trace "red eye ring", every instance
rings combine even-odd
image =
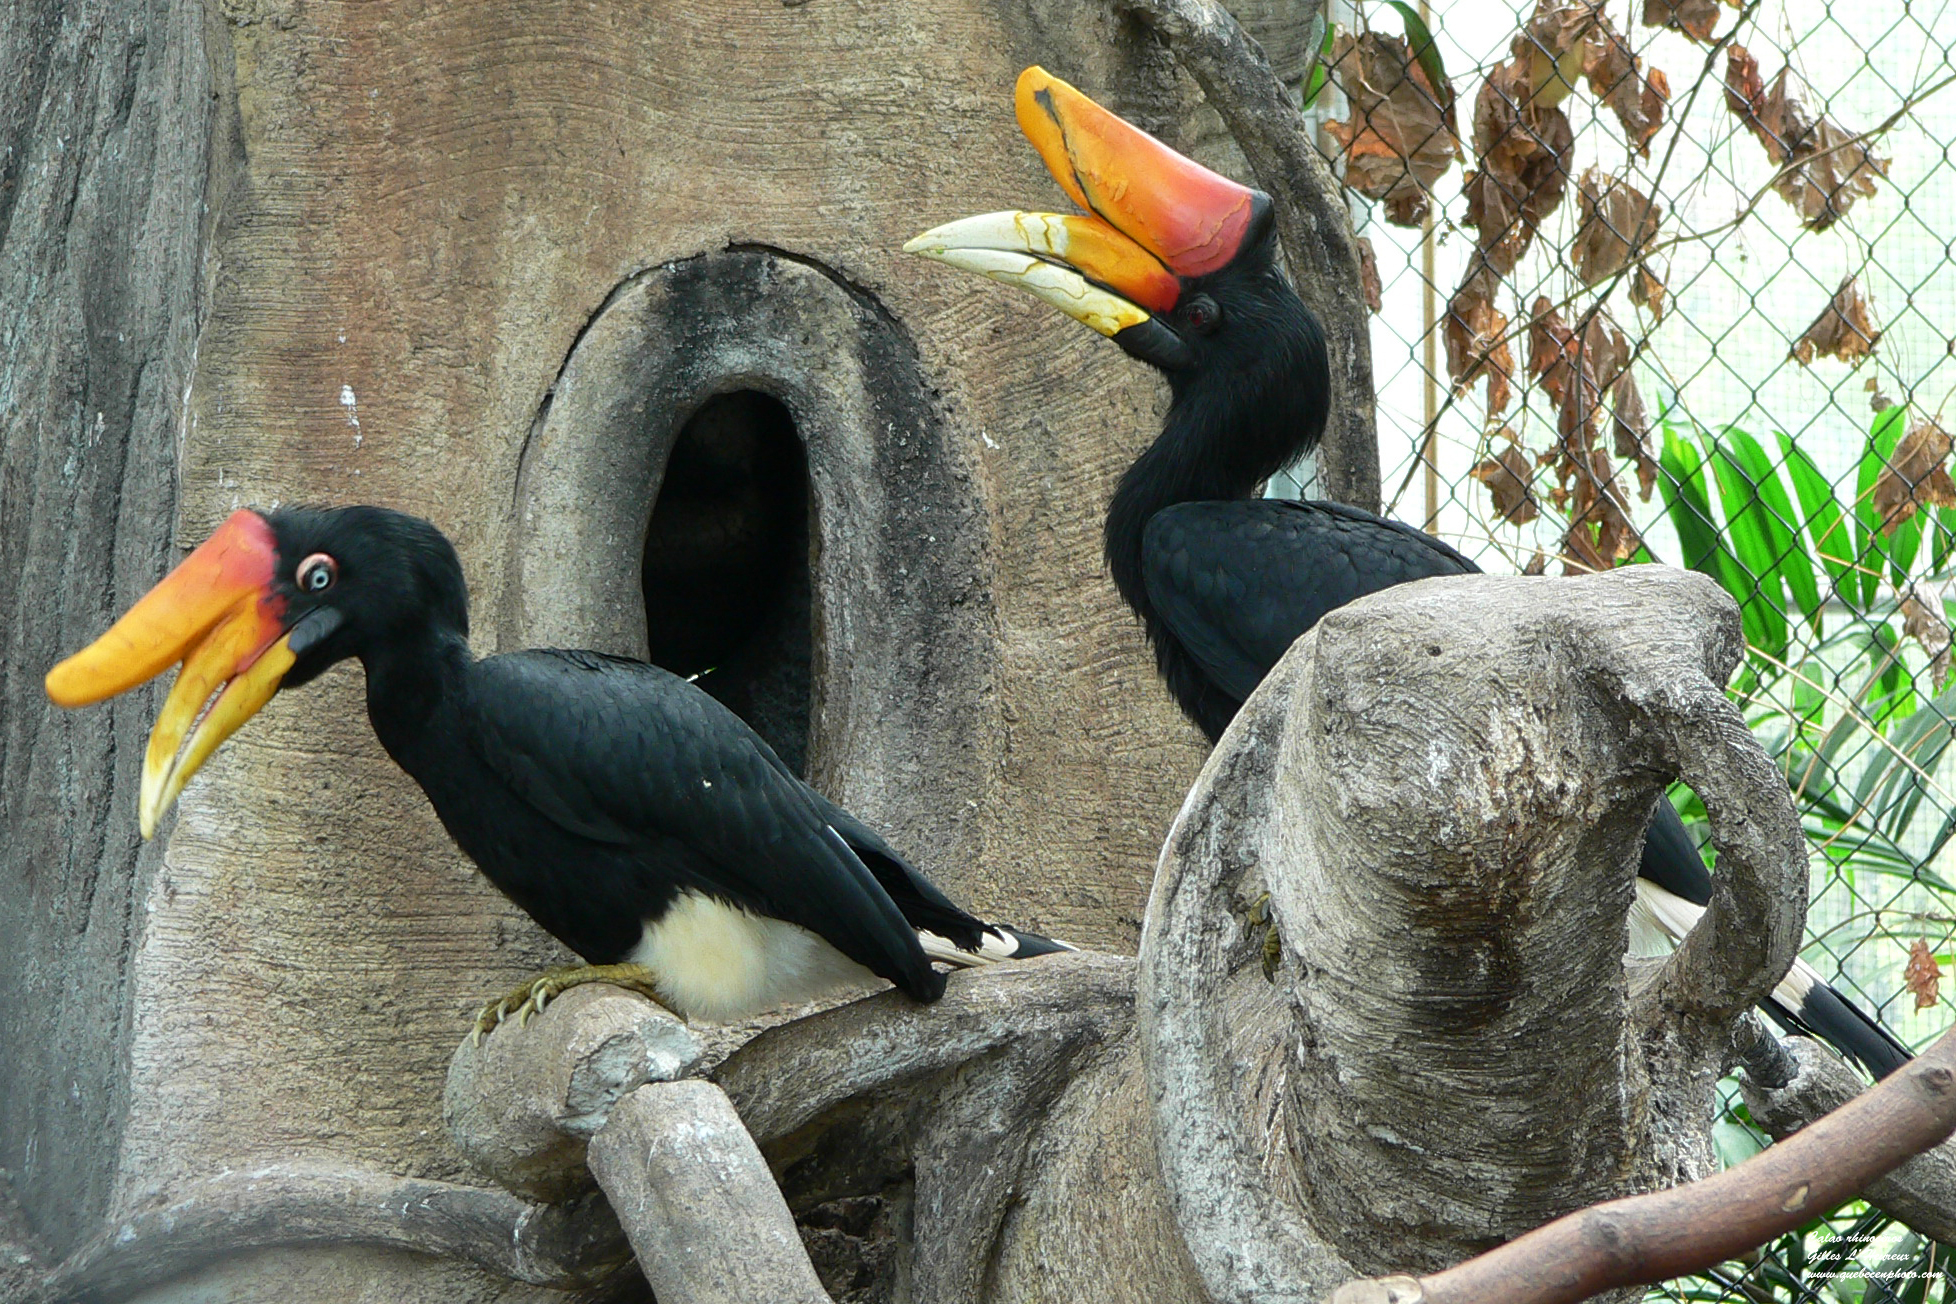
[[[295,581],[301,594],[308,595],[321,593],[332,587],[337,578],[337,564],[334,558],[324,553],[313,553],[300,562],[295,572]]]

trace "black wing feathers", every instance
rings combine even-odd
[[[1329,612],[1367,594],[1418,578],[1476,572],[1480,568],[1450,547],[1407,526],[1335,503],[1259,499],[1181,503],[1158,512],[1147,522],[1143,543],[1144,581],[1156,614],[1217,686],[1241,703],[1296,639]]]
[[[939,992],[943,979],[930,968],[907,921],[829,818],[833,808],[786,770],[761,738],[711,697],[657,667],[586,652],[529,651],[476,662],[470,678],[470,708],[460,714],[469,749],[533,809],[579,837],[621,848],[676,839],[704,866],[696,890],[809,929],[857,962],[923,1000]]]

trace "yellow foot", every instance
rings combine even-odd
[[[542,1011],[550,1000],[572,988],[591,983],[604,983],[642,994],[655,1001],[660,1001],[652,972],[641,964],[622,963],[601,966],[573,965],[551,970],[531,981],[520,984],[503,997],[485,1004],[477,1016],[470,1040],[476,1045],[506,1019],[514,1018],[520,1027],[525,1025],[531,1016]]]
[[[1259,928],[1263,930],[1261,949],[1262,969],[1265,980],[1274,983],[1276,974],[1281,963],[1282,951],[1281,939],[1270,906],[1270,895],[1266,892],[1252,904],[1246,914],[1246,933],[1253,933]]]

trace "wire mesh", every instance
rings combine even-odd
[[[1750,654],[1731,690],[1786,773],[1809,834],[1814,872],[1806,959],[1911,1045],[1924,1045],[1953,1021],[1935,980],[1955,949],[1956,686],[1948,683],[1956,555],[1949,407],[1956,376],[1956,0],[1872,0],[1856,5],[1790,0],[1330,0],[1325,78],[1299,87],[1377,264],[1373,349],[1387,514],[1424,526],[1494,571],[1578,571],[1653,560],[1703,570],[1740,602]],[[1949,1297],[1940,1249],[1854,1205],[1743,1262],[1664,1289],[1665,1299],[1918,1300]],[[1758,1143],[1735,1096],[1718,1135],[1728,1161]],[[1703,812],[1676,792],[1688,822]]]

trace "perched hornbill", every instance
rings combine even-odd
[[[145,837],[209,754],[282,688],[297,687],[349,656],[365,665],[369,719],[386,751],[420,784],[451,836],[502,892],[593,966],[554,971],[485,1008],[478,1033],[578,982],[607,981],[646,992],[688,1018],[727,1020],[879,975],[919,1002],[937,999],[946,981],[931,960],[967,965],[1063,949],[1044,938],[984,923],[957,907],[876,833],[802,782],[749,727],[703,691],[658,667],[593,652],[538,650],[474,659],[468,646],[468,593],[455,549],[429,522],[379,507],[238,512],[91,646],[48,672],[46,692],[60,706],[82,706],[142,684],[179,660],[184,664],[151,733],[141,788],[140,823]]]
[[[1330,374],[1321,326],[1278,271],[1270,200],[1172,151],[1037,66],[1018,78],[1017,121],[1067,195],[1091,215],[1002,211],[952,222],[914,238],[905,249],[1019,287],[1090,326],[1165,374],[1173,397],[1161,434],[1122,475],[1105,519],[1105,550],[1113,581],[1145,626],[1162,676],[1181,708],[1214,741],[1281,654],[1328,611],[1400,582],[1479,570],[1453,547],[1412,528],[1339,503],[1277,500],[1257,497],[1266,479],[1316,448],[1326,423]],[[1661,801],[1645,842],[1631,931],[1641,946],[1684,936],[1711,898],[1712,879],[1673,807]],[[1801,1022],[1882,1076],[1909,1058],[1901,1044],[1797,960],[1774,999]]]

